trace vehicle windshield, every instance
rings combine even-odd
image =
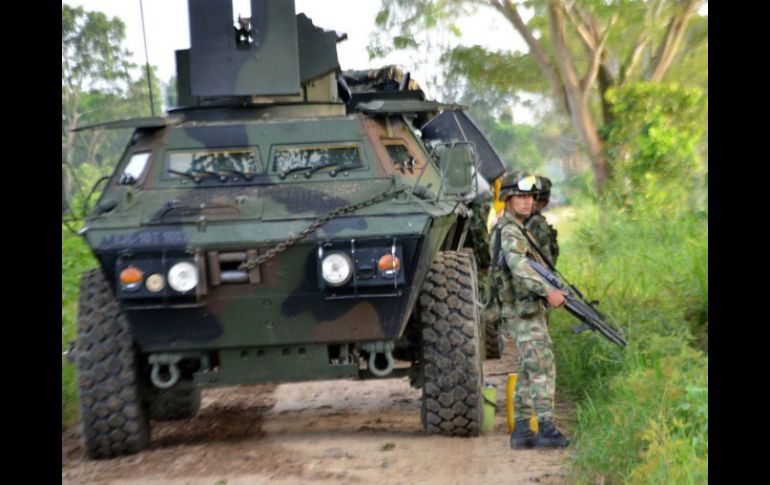
[[[243,176],[252,176],[262,171],[260,158],[256,149],[229,149],[227,150],[183,151],[177,151],[169,153],[168,164],[169,173],[176,177],[183,176],[179,174],[213,174],[225,176],[236,174]]]
[[[320,168],[333,166],[340,169],[360,167],[362,165],[360,148],[356,145],[338,145],[332,146],[278,147],[274,149],[273,162],[273,170],[280,173],[285,173],[307,169],[314,171]]]

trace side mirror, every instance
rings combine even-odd
[[[439,149],[439,165],[441,173],[441,191],[447,195],[464,196],[474,191],[474,175],[476,171],[478,163],[478,158],[476,154],[474,144],[467,142],[444,143]]]
[[[113,199],[106,199],[97,204],[94,209],[94,213],[97,215],[104,213],[109,212],[113,209],[118,205],[117,201]]]

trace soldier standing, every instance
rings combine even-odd
[[[559,253],[557,238],[558,233],[554,227],[548,223],[545,217],[542,213],[543,209],[548,205],[550,196],[551,180],[545,177],[537,176],[540,187],[535,201],[535,205],[532,216],[527,219],[524,226],[534,238],[540,248],[555,266]]]
[[[514,429],[511,435],[510,443],[512,448],[550,448],[567,446],[568,441],[556,428],[552,421],[555,390],[555,365],[547,323],[549,307],[558,307],[564,303],[564,293],[552,287],[529,266],[528,257],[533,257],[534,250],[523,228],[524,221],[532,215],[536,194],[540,188],[536,176],[517,173],[504,177],[500,194],[501,199],[505,201],[505,211],[492,234],[491,251],[491,264],[495,269],[496,280],[501,285],[498,289],[504,328],[516,342],[519,358],[519,376],[516,383],[515,396]],[[529,427],[529,418],[533,413],[537,416],[539,428],[537,435]]]

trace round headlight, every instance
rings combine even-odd
[[[198,273],[196,267],[192,264],[188,262],[180,262],[171,267],[168,273],[168,284],[175,290],[182,293],[190,291],[198,285]]]
[[[149,276],[148,276],[145,282],[145,285],[148,290],[154,293],[161,291],[165,286],[165,279],[163,275],[159,273],[155,273]]]
[[[328,254],[322,261],[321,265],[322,277],[330,286],[339,286],[343,285],[349,281],[352,275],[352,270],[353,266],[350,257],[346,254],[337,252]]]

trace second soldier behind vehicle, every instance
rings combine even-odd
[[[525,222],[524,228],[534,237],[541,250],[549,259],[551,263],[555,266],[559,255],[559,248],[557,240],[557,230],[551,225],[547,221],[542,212],[549,203],[550,198],[551,180],[542,176],[536,176],[537,180],[539,184],[539,188],[535,196],[535,205],[532,215]]]

